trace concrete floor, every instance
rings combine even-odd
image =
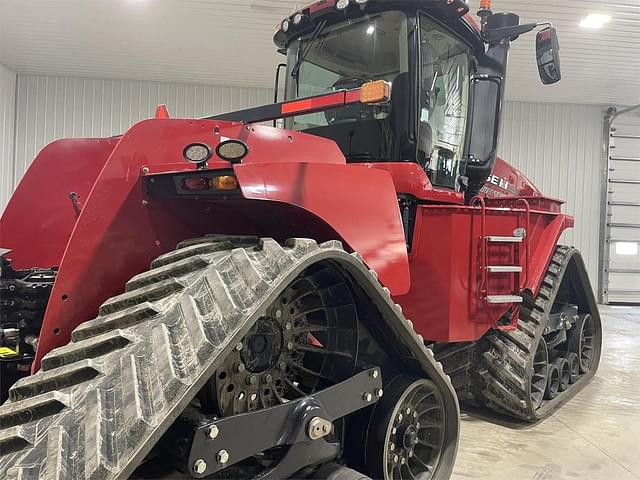
[[[603,327],[603,352],[600,367],[592,382],[551,417],[532,427],[516,428],[504,426],[464,414],[461,429],[461,440],[453,480],[477,479],[542,480],[586,479],[591,480],[640,480],[640,307],[601,307]]]

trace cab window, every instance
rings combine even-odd
[[[418,160],[424,167],[433,185],[456,189],[458,176],[463,161],[469,99],[470,68],[472,56],[468,47],[437,23],[425,15],[420,16],[421,80],[418,145]]]

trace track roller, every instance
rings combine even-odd
[[[539,341],[539,342],[532,360],[529,385],[530,385],[530,397],[533,408],[537,408],[541,405],[542,401],[545,397],[548,387],[550,372],[549,374],[548,352],[546,343],[543,337]]]
[[[570,375],[571,375],[569,363],[567,359],[563,357],[557,357],[552,362],[554,366],[558,369],[559,375],[559,392],[564,392],[569,388],[570,380]]]
[[[545,399],[550,400],[554,399],[558,394],[560,383],[560,375],[559,370],[555,364],[548,365],[548,369],[547,384],[544,396]]]
[[[569,365],[569,373],[570,371],[569,383],[572,384],[576,383],[580,375],[580,370],[579,359],[577,354],[573,352],[569,352],[566,354],[566,358]]]

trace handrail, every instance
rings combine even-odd
[[[481,283],[479,291],[481,298],[486,298],[488,281],[488,271],[487,267],[488,263],[488,255],[486,241],[486,207],[484,199],[480,196],[477,195],[471,198],[470,203],[473,206],[476,202],[479,203],[481,210],[481,230],[480,235],[481,243],[480,266],[482,275],[481,278]]]
[[[514,203],[514,207],[520,202],[524,203],[525,215],[525,226],[524,224],[525,233],[523,237],[523,241],[525,249],[524,275],[522,275],[523,279],[519,283],[518,287],[520,291],[526,288],[530,269],[530,259],[529,242],[527,237],[529,233],[530,229],[530,206],[528,201],[523,198],[518,198]]]

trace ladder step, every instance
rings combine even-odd
[[[521,243],[523,239],[522,237],[508,236],[490,236],[486,237],[489,242],[496,243]]]
[[[522,272],[522,267],[520,266],[504,265],[491,265],[487,266],[488,271],[492,273],[503,273],[518,272]]]
[[[521,296],[515,295],[487,295],[486,298],[487,302],[491,304],[498,304],[517,303],[521,303],[523,299]]]

